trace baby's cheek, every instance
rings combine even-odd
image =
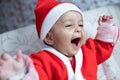
[[[83,40],[85,37],[85,31],[83,30],[81,31],[82,37]]]

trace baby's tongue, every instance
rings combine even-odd
[[[74,49],[78,49],[79,48],[79,44],[80,38],[76,38],[71,41],[71,42]]]

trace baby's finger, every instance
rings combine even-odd
[[[4,65],[3,64],[3,60],[1,58],[0,60],[0,66]]]
[[[98,22],[99,26],[100,24],[101,26],[102,16],[100,16]]]
[[[11,59],[11,56],[5,53],[1,55],[1,59],[6,60]]]
[[[109,19],[113,19],[113,18],[112,14],[110,17],[109,15]]]
[[[108,17],[104,15],[103,16],[102,18],[105,19]]]
[[[17,51],[16,60],[19,62],[21,62],[23,58],[22,55],[22,51],[20,50]]]

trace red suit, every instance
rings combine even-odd
[[[31,54],[30,57],[32,60],[31,62],[27,57],[26,60],[27,68],[28,72],[24,77],[22,80],[58,80],[97,80],[97,65],[103,62],[110,57],[111,54],[113,50],[115,44],[118,38],[120,29],[114,26],[102,27],[103,26],[99,27],[98,26],[98,31],[96,36],[95,39],[93,39],[89,38],[86,42],[86,43],[81,46],[77,54],[73,57],[72,61],[69,61],[69,59],[61,53],[55,50],[54,48],[50,47],[45,48],[41,51],[37,53]]]
[[[110,43],[105,43],[100,41],[89,39],[88,39],[86,43],[87,44],[82,45],[81,50],[82,50],[83,58],[82,62],[82,66],[83,67],[79,68],[80,73],[81,71],[83,76],[86,80],[97,80],[97,65],[101,63],[110,57],[111,53],[112,53],[113,47]],[[69,78],[70,76],[68,75],[69,73],[66,68],[67,68],[64,62],[60,59],[58,55],[55,55],[55,54],[51,52],[53,51],[46,50],[44,50],[35,54],[33,54],[30,56],[34,63],[34,65],[37,71],[40,78],[40,80],[68,80],[71,78]],[[72,64],[76,64],[76,65],[73,66],[77,67],[75,66],[77,65],[74,61],[75,61],[76,61],[76,57],[75,60],[73,59],[74,60],[73,63]],[[75,76],[71,74],[73,72],[70,72],[71,77],[72,76]],[[81,59],[81,56],[78,55],[80,59]],[[76,73],[75,71],[74,73]],[[74,78],[73,80],[75,80]]]

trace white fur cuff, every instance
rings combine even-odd
[[[114,26],[99,26],[98,29],[98,31],[96,35],[95,39],[100,40],[105,42],[109,42],[113,44],[117,44],[116,43],[119,35],[118,32],[119,34],[118,27]]]

